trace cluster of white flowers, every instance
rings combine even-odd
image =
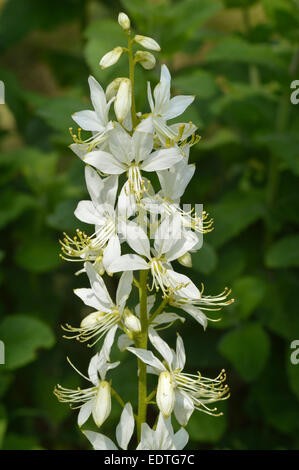
[[[205,311],[218,310],[231,302],[228,289],[215,296],[205,296],[186,275],[177,272],[172,265],[175,260],[187,267],[192,266],[192,253],[201,247],[203,233],[210,232],[213,223],[204,211],[184,210],[180,205],[180,199],[194,174],[195,166],[188,163],[190,147],[199,141],[194,123],[169,124],[168,121],[181,115],[194,100],[194,96],[170,96],[171,78],[167,65],[162,65],[160,80],[152,92],[148,83],[149,113],[136,112],[134,93],[134,67],[138,63],[147,70],[154,67],[156,60],[151,52],[138,50],[133,54],[133,46],[137,44],[153,51],[160,51],[160,46],[151,38],[139,35],[132,36],[130,21],[125,13],[120,13],[118,21],[128,38],[128,47],[117,46],[100,60],[100,67],[105,68],[116,63],[124,53],[128,54],[130,76],[117,78],[104,90],[93,77],[89,78],[90,94],[94,110],[86,110],[74,114],[73,119],[80,127],[76,135],[71,131],[74,141],[71,148],[85,164],[85,177],[90,199],[79,202],[74,215],[80,220],[95,227],[91,236],[79,231],[73,239],[67,233],[62,241],[62,258],[83,263],[78,273],[87,273],[91,287],[76,289],[75,294],[93,310],[78,326],[64,325],[65,337],[73,338],[92,346],[102,339],[103,343],[100,351],[91,358],[87,377],[73,367],[91,385],[85,389],[71,390],[58,385],[54,391],[59,400],[79,409],[78,426],[83,426],[91,415],[98,428],[109,417],[112,397],[124,408],[116,431],[116,438],[120,449],[126,449],[134,431],[136,420],[137,436],[137,449],[182,449],[188,443],[188,433],[184,428],[195,409],[211,414],[220,414],[209,404],[229,397],[224,370],[214,379],[184,372],[186,357],[182,338],[178,334],[175,352],[157,332],[186,319],[167,309],[174,307],[188,313],[205,329],[209,320],[217,321],[206,316]],[[120,362],[110,363],[110,350],[116,343],[120,351],[127,351],[138,357],[139,403],[135,415],[130,403],[125,403],[106,378],[108,371],[118,366]],[[103,434],[83,430],[95,449],[117,449],[112,440]],[[121,272],[114,300],[110,297],[103,277],[105,273],[110,276]],[[151,429],[146,422],[146,407],[154,402],[158,408],[156,425]],[[147,373],[157,374],[157,388],[148,394],[146,383]],[[129,297],[133,288],[138,288],[139,304],[132,307]],[[154,171],[161,188],[156,193],[148,175]],[[171,421],[172,412],[182,428],[175,434]],[[87,140],[82,140],[82,129],[93,133]],[[148,347],[147,341],[160,356],[160,360]],[[113,102],[114,116],[111,108]]]

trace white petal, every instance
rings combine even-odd
[[[111,439],[102,434],[91,431],[83,431],[83,432],[90,442],[95,450],[118,450],[114,443],[113,443]]]
[[[182,159],[183,157],[175,147],[170,148],[158,150],[154,152],[147,158],[142,162],[141,168],[146,171],[153,171],[164,170],[170,167]]]
[[[128,271],[141,270],[145,270],[149,269],[148,263],[141,257],[138,255],[131,254],[127,254],[122,256],[114,261],[113,261],[109,267],[109,271],[113,273],[113,272]]]
[[[98,299],[92,289],[86,288],[80,288],[74,290],[75,295],[76,295],[83,301],[85,305],[92,307],[98,310],[99,310],[103,307],[102,306],[98,300]]]
[[[146,131],[148,124],[151,128],[150,121],[145,122],[147,123],[142,122],[136,129],[133,135],[132,139],[132,143],[134,147],[135,155],[135,161],[138,163],[146,158],[150,153],[153,147],[153,134]]]
[[[104,190],[103,188],[105,199],[107,204],[114,208],[117,193],[118,185],[118,176],[109,176],[103,180],[104,186]]]
[[[121,174],[126,170],[126,166],[118,160],[115,156],[110,153],[98,150],[96,150],[87,154],[84,158],[85,163],[87,163],[93,166],[98,169],[104,173],[109,174]]]
[[[107,122],[108,118],[107,113],[109,108],[107,105],[105,93],[103,89],[99,83],[98,83],[94,77],[90,76],[88,80],[90,89],[90,93],[91,99],[93,106],[102,125],[105,126]]]
[[[116,297],[116,301],[117,305],[120,305],[126,301],[130,294],[132,289],[133,275],[132,271],[127,271],[122,274],[117,288]]]
[[[91,167],[87,165],[86,167],[85,165],[85,179],[88,191],[92,200],[95,205],[97,204],[101,204],[102,203],[101,196],[104,186],[103,180],[102,179],[96,171]]]
[[[174,448],[177,450],[182,450],[187,445],[189,438],[189,436],[187,432],[184,428],[182,428],[173,436],[173,440]]]
[[[185,318],[183,317],[181,317],[175,313],[171,312],[163,312],[156,317],[153,322],[153,325],[160,325],[175,322],[173,321],[180,320],[181,322],[185,322]]]
[[[72,115],[72,119],[77,123],[79,127],[85,130],[92,131],[101,131],[103,132],[105,130],[95,111],[87,110],[83,110],[85,111],[80,111],[75,113]]]
[[[104,221],[103,220],[97,212],[92,201],[80,201],[77,206],[74,212],[74,215],[81,221],[86,223],[95,225],[100,224]]]
[[[158,334],[153,328],[149,328],[149,338],[152,344],[166,361],[169,367],[171,368],[172,363],[173,359],[173,354],[171,350],[167,344]]]
[[[133,410],[131,404],[127,403],[124,408],[121,415],[120,421],[116,429],[116,438],[119,445],[121,449],[126,450],[133,433],[134,429],[134,421]]]
[[[78,426],[81,427],[88,419],[91,414],[92,409],[93,405],[93,401],[92,399],[82,405],[78,414]]]
[[[127,224],[122,226],[122,233],[125,237],[127,242],[132,249],[137,253],[148,258],[152,257],[151,256],[150,251],[150,245],[149,240],[144,230],[140,226],[133,222],[128,222]]]
[[[203,312],[197,307],[193,305],[185,304],[187,305],[182,304],[184,305],[181,305],[181,308],[188,313],[197,321],[202,325],[204,329],[206,329],[208,322],[207,318],[204,312]]]
[[[165,371],[165,367],[161,362],[159,359],[157,359],[151,351],[146,350],[139,348],[134,348],[130,347],[126,349],[131,352],[141,359],[143,362],[158,370],[159,371]]]
[[[200,292],[193,282],[186,276],[184,275],[171,270],[167,270],[167,275],[169,279],[170,280],[171,280],[174,287],[180,284],[185,285],[176,291],[176,296],[178,296],[188,298],[200,298]]]
[[[131,162],[134,157],[132,150],[132,140],[129,134],[124,130],[120,124],[116,123],[115,128],[110,132],[109,137],[109,143],[110,149],[113,155],[121,162],[127,166]]]
[[[99,354],[97,353],[91,358],[88,369],[88,376],[92,383],[96,386],[98,385],[99,381],[98,370]]]
[[[174,118],[182,114],[189,105],[193,102],[195,97],[193,96],[175,96],[169,101],[168,108],[167,112],[163,115],[164,119],[167,120]]]
[[[105,268],[106,271],[110,272],[109,268],[111,264],[114,260],[119,258],[121,254],[121,251],[119,239],[117,235],[113,235],[110,239],[106,247],[103,252],[103,264]]]
[[[155,110],[159,112],[169,101],[170,97],[170,85],[171,77],[168,69],[166,65],[164,63],[161,68],[161,72],[160,81],[156,86],[154,90],[155,108]]]
[[[191,399],[187,394],[188,393],[181,392],[180,390],[176,390],[175,395],[175,400],[174,413],[177,420],[182,426],[186,426],[194,410],[194,405]]]
[[[118,337],[118,341],[117,344],[120,351],[122,352],[126,349],[133,344],[134,344],[134,341],[129,338],[128,335],[124,334],[123,334]]]
[[[104,282],[101,276],[98,275],[91,263],[85,263],[85,268],[92,288],[98,299],[100,304],[101,304],[105,307],[106,306],[113,306],[113,303]]]
[[[186,360],[185,350],[182,338],[181,337],[178,333],[177,335],[176,350],[176,363],[175,368],[177,368],[181,370],[184,368]]]
[[[156,51],[160,51],[161,49],[159,45],[153,38],[145,36],[139,35],[135,35],[134,40],[136,42],[142,45],[144,48]]]

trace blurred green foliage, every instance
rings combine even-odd
[[[105,86],[112,77],[127,75],[126,63],[121,59],[115,67],[101,72],[98,64],[100,57],[125,39],[116,21],[119,10],[127,11],[137,32],[155,37],[162,47],[161,62],[166,62],[172,71],[174,92],[197,95],[196,103],[183,117],[198,123],[202,141],[191,151],[191,161],[197,162],[197,172],[185,195],[185,202],[202,202],[215,221],[215,230],[206,236],[204,246],[193,258],[193,280],[204,283],[207,293],[215,294],[226,285],[233,288],[235,303],[221,312],[222,322],[210,324],[205,333],[189,319],[179,329],[185,339],[190,369],[211,376],[225,366],[233,395],[224,405],[224,417],[217,418],[197,413],[190,420],[190,448],[263,449],[299,449],[299,367],[290,363],[290,342],[299,338],[299,291],[298,180],[299,172],[298,107],[290,103],[290,82],[299,78],[299,6],[297,0],[158,0],[154,1],[136,0],[107,1],[85,0],[1,0],[0,5],[0,79],[5,82],[6,104],[0,106],[0,223],[1,231],[0,264],[1,299],[0,308],[0,337],[6,344],[6,365],[0,365],[0,446],[4,449],[88,449],[88,444],[76,427],[76,414],[57,402],[51,392],[55,384],[79,385],[78,378],[66,362],[66,354],[84,371],[92,351],[79,344],[63,340],[59,324],[70,321],[77,324],[85,313],[84,306],[72,295],[72,289],[82,286],[83,278],[73,276],[74,265],[60,262],[58,240],[63,230],[73,233],[79,225],[72,214],[76,204],[85,195],[82,162],[66,147],[72,142],[67,128],[72,125],[71,113],[90,106],[87,83],[88,74],[92,73]],[[113,377],[115,387],[126,399],[136,392],[136,378],[129,371],[135,368],[135,360],[127,356],[125,363]],[[159,70],[157,66],[151,73],[137,69],[137,108],[147,110],[145,81],[158,81]],[[103,431],[112,435],[120,411],[117,404]],[[166,334],[174,342],[174,331]]]

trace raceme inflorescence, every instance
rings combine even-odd
[[[53,391],[61,402],[69,402],[73,408],[78,410],[78,424],[81,429],[91,416],[98,429],[109,418],[113,398],[123,409],[115,433],[117,446],[113,437],[98,432],[82,430],[95,449],[126,449],[136,429],[137,450],[182,449],[187,445],[189,436],[185,428],[194,410],[220,416],[213,403],[228,398],[229,390],[225,382],[225,370],[213,379],[185,371],[186,358],[183,338],[177,333],[176,350],[172,349],[162,338],[163,330],[186,320],[177,311],[187,313],[205,329],[209,321],[217,321],[213,313],[232,302],[229,288],[215,296],[206,295],[185,275],[178,272],[179,263],[187,268],[192,266],[192,253],[201,248],[203,235],[213,230],[213,222],[198,204],[195,209],[181,207],[180,200],[195,171],[195,166],[188,163],[190,148],[198,142],[197,128],[192,122],[168,124],[168,121],[181,115],[194,100],[194,96],[170,96],[171,78],[167,65],[162,65],[160,80],[153,90],[149,82],[147,89],[149,108],[144,114],[136,109],[134,90],[134,71],[137,64],[148,70],[155,66],[156,60],[151,51],[159,51],[160,47],[153,38],[132,34],[130,20],[125,13],[119,13],[118,22],[128,40],[127,47],[117,46],[100,60],[100,66],[104,69],[116,63],[123,54],[127,54],[129,65],[129,77],[117,77],[104,90],[94,77],[89,78],[90,95],[94,110],[85,110],[74,114],[73,119],[79,127],[77,133],[71,132],[74,142],[70,147],[85,165],[85,178],[90,200],[80,201],[74,213],[80,221],[93,226],[90,236],[79,230],[74,238],[66,234],[61,242],[62,256],[66,260],[82,262],[79,272],[87,275],[91,287],[75,289],[75,293],[92,311],[77,325],[63,325],[64,336],[100,349],[91,359],[86,375],[81,373],[69,360],[70,364],[86,382],[86,388],[69,389],[59,385]],[[134,411],[130,402],[125,403],[121,396],[121,391],[113,388],[112,369],[122,367],[121,361],[111,362],[110,354],[113,347],[137,357],[138,392],[138,406]],[[151,428],[147,423],[147,406],[157,406],[156,422]],[[114,297],[109,293],[104,278],[108,280],[111,275],[117,286]],[[153,374],[157,377],[154,390],[148,390],[147,374]],[[160,189],[156,192],[150,177],[155,173]],[[135,288],[140,298],[134,307],[131,293]],[[173,428],[173,414],[180,428],[175,432]],[[82,132],[91,131],[91,137],[83,139]],[[145,49],[135,51],[136,45]]]

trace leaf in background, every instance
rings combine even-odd
[[[263,66],[285,70],[286,64],[282,58],[278,54],[272,46],[265,44],[252,44],[236,36],[234,37],[226,37],[217,44],[205,55],[205,63],[219,62],[217,61],[236,62],[250,64],[255,64]]]
[[[289,235],[275,242],[269,249],[266,254],[265,261],[266,265],[270,268],[283,268],[295,266],[299,266],[299,235]]]
[[[219,128],[213,135],[209,137],[205,137],[200,143],[200,149],[203,150],[207,150],[207,151],[216,149],[232,144],[236,144],[240,143],[240,138],[236,132],[228,128]]]
[[[233,307],[237,314],[238,318],[246,319],[252,314],[255,309],[262,301],[264,297],[265,293],[265,288],[263,280],[259,278],[251,276],[247,276],[236,279],[232,286],[232,290],[235,301]]]
[[[16,219],[21,215],[27,210],[35,206],[35,202],[33,198],[28,194],[15,191],[9,189],[1,194],[0,201],[0,228],[4,227],[8,224]]]
[[[47,222],[49,226],[56,229],[60,231],[71,230],[75,230],[81,222],[74,216],[74,210],[78,204],[78,200],[64,200],[59,203],[55,208],[54,212],[47,217]]]
[[[292,133],[286,134],[272,134],[261,136],[257,136],[255,140],[259,144],[265,145],[276,157],[280,159],[282,165],[289,169],[297,176],[299,176],[299,138],[298,134]]]
[[[200,250],[193,254],[192,255],[192,261],[193,269],[197,270],[205,274],[209,274],[214,271],[217,265],[218,257],[217,259],[217,254],[214,248],[206,242],[204,241],[202,246]]]
[[[209,415],[195,410],[192,415],[188,423],[188,432],[191,440],[201,442],[214,443],[219,441],[225,432],[227,427],[227,418],[225,410],[227,408],[222,405],[219,409],[220,410],[224,409],[224,415],[218,417]]]
[[[7,416],[5,408],[1,405],[0,406],[0,450],[2,447],[2,445],[4,437],[6,432],[7,426]]]
[[[14,433],[9,433],[5,438],[3,445],[3,450],[43,450],[43,449],[39,444],[38,440],[38,436],[30,436],[18,435]]]
[[[49,349],[54,345],[55,341],[54,335],[48,325],[38,319],[29,316],[18,314],[20,315],[11,315],[5,318],[0,324],[0,337],[5,345],[5,369],[13,370],[23,366],[35,360],[36,359],[38,348],[44,348]]]
[[[59,243],[47,238],[34,239],[34,238],[23,242],[17,249],[15,256],[15,260],[17,265],[31,272],[42,273],[49,271],[61,264],[61,260],[59,257]]]
[[[230,361],[231,361],[239,375],[247,382],[251,382],[257,378],[265,367],[270,351],[270,344],[268,336],[259,323],[248,323],[242,327],[229,332],[223,337],[219,345],[219,349],[222,355]]]
[[[197,69],[187,71],[182,74],[178,74],[174,75],[172,83],[174,87],[184,94],[191,94],[195,95],[197,99],[205,99],[212,98],[216,94],[218,90],[218,86],[216,82],[215,77],[209,72],[202,69],[197,68]]]
[[[230,193],[229,197],[216,204],[209,207],[209,212],[214,221],[214,228],[213,232],[209,234],[209,240],[214,246],[219,247],[240,233],[246,228],[261,218],[264,214],[264,207],[259,194],[252,192],[248,193]]]

